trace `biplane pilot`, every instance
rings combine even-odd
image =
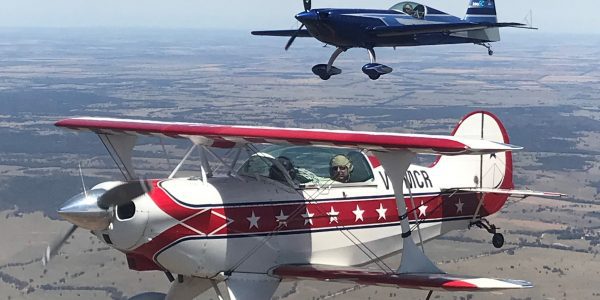
[[[349,182],[351,173],[353,169],[352,161],[345,155],[339,154],[333,157],[330,161],[330,178],[333,180],[344,183]]]

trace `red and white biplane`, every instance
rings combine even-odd
[[[450,136],[219,125],[105,118],[72,118],[59,121],[56,126],[82,131],[92,131],[99,136],[125,177],[124,181],[104,182],[70,199],[58,211],[59,215],[73,224],[73,228],[46,251],[44,262],[57,253],[64,240],[78,227],[88,229],[102,241],[126,255],[130,269],[164,271],[172,282],[169,294],[144,293],[134,299],[191,299],[213,288],[218,296],[233,299],[271,299],[281,280],[316,280],[417,289],[431,291],[492,291],[533,287],[530,282],[446,274],[430,261],[417,245],[453,230],[461,230],[476,226],[487,229],[493,236],[494,245],[501,248],[504,238],[485,218],[501,209],[509,196],[561,196],[557,194],[513,190],[512,151],[522,149],[509,144],[508,135],[498,118],[489,112],[477,111],[464,117]],[[140,135],[191,140],[190,148],[168,178],[151,180],[139,179],[133,167],[132,152]],[[332,179],[331,158],[342,154],[349,162],[349,176],[342,182]],[[176,176],[193,152],[199,153],[199,169],[194,176]],[[440,155],[435,163],[426,167],[411,164],[418,153]],[[402,251],[399,268],[389,266],[381,258]],[[215,176],[211,160],[227,170],[223,176]],[[219,155],[214,148],[229,148],[227,154]],[[259,150],[257,143],[270,145]],[[248,157],[242,164],[242,154]]]

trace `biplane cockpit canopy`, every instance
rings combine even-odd
[[[393,10],[401,12],[419,19],[423,19],[427,14],[427,7],[421,4],[415,2],[407,1],[403,1],[391,7],[390,10]]]
[[[354,149],[332,148],[308,146],[284,146],[274,145],[266,148],[260,152],[253,155],[238,169],[238,175],[254,177],[258,176],[272,179],[277,181],[286,182],[286,178],[283,174],[283,170],[289,174],[289,178],[296,184],[312,185],[310,184],[321,185],[327,183],[333,183],[330,173],[330,162],[333,157],[340,154],[344,155],[351,161],[352,167],[348,183],[354,183],[365,182],[373,180],[373,171],[366,156],[361,152]]]

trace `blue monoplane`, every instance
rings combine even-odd
[[[322,42],[336,47],[327,64],[317,64],[312,68],[312,72],[324,80],[341,73],[341,69],[333,66],[334,61],[343,52],[351,48],[367,48],[371,62],[363,66],[362,71],[375,81],[382,75],[392,72],[392,68],[376,62],[375,47],[393,47],[450,44],[472,43],[483,46],[488,49],[489,55],[493,55],[490,43],[500,41],[499,27],[524,27],[526,24],[514,23],[497,23],[495,0],[470,0],[465,19],[450,15],[434,8],[410,1],[401,2],[393,6],[388,10],[360,9],[339,9],[331,8],[311,9],[311,0],[303,0],[305,11],[298,14],[294,17],[303,24],[296,30],[285,30],[253,31],[252,35],[281,36],[290,36],[290,38],[284,49],[289,49],[296,37],[313,37]]]

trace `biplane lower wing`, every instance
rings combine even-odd
[[[330,146],[335,147],[349,147],[381,151],[402,149],[417,153],[441,154],[446,155],[477,155],[518,150],[523,148],[512,145],[478,139],[471,139],[453,136],[390,133],[338,130],[325,130],[252,126],[238,126],[195,123],[169,122],[161,122],[142,120],[105,118],[73,118],[59,121],[54,125],[77,130],[88,130],[100,134],[115,135],[113,134],[151,136],[155,135],[176,138],[187,138],[198,144],[214,147],[231,148],[246,144],[264,143],[269,144]]]
[[[500,279],[456,275],[441,273],[389,273],[379,270],[373,270],[362,268],[343,267],[322,265],[282,265],[271,270],[270,275],[281,279],[330,281],[333,282],[406,288],[411,289],[430,290],[484,292],[509,289],[520,289],[534,287],[530,282],[520,280]]]
[[[565,197],[566,194],[551,192],[547,192],[528,190],[499,189],[491,188],[453,188],[449,189],[442,189],[442,192],[476,192],[496,194],[505,194],[517,197],[526,197],[533,196],[554,198],[558,198]]]

